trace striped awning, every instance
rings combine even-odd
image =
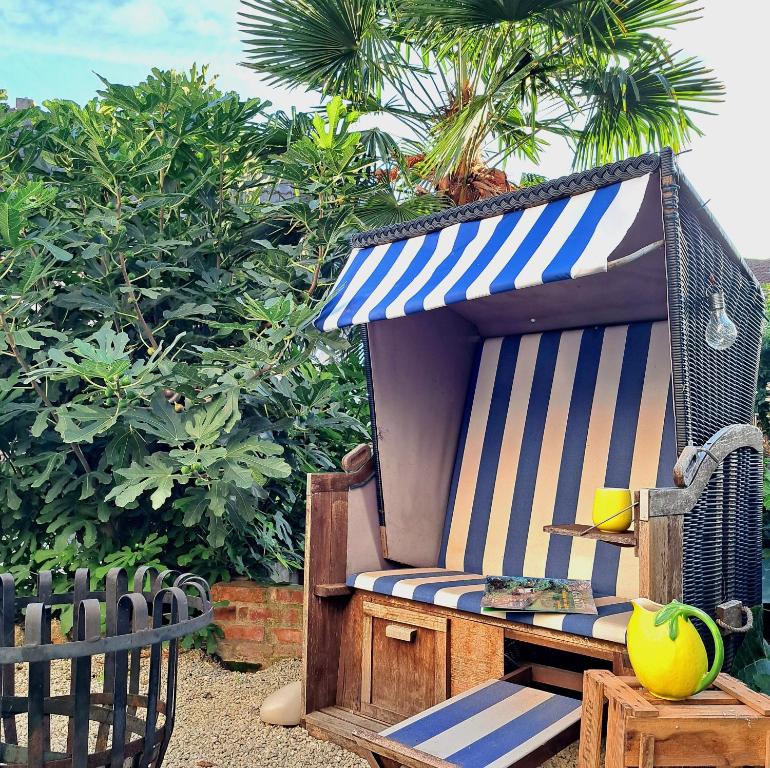
[[[480,220],[460,223],[420,236],[353,250],[316,322],[318,328],[328,330],[379,320],[399,317],[504,292],[606,271],[608,259],[620,243],[639,213],[651,175],[645,175],[544,204]]]

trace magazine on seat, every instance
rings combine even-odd
[[[591,582],[587,580],[578,580],[531,577],[487,576],[485,592],[481,605],[483,612],[505,611],[510,612],[525,612],[597,614],[597,610],[594,600]]]

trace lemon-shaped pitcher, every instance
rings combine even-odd
[[[724,658],[724,646],[719,628],[709,616],[699,609],[674,601],[665,606],[643,599],[633,600],[633,612],[627,628],[627,647],[634,673],[643,686],[656,697],[671,700],[685,699],[707,688],[720,672]],[[697,618],[707,626],[714,640],[715,652],[714,662],[709,670],[705,645],[689,618]]]

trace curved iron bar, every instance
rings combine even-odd
[[[160,768],[173,730],[177,690],[178,639],[204,628],[212,622],[213,612],[208,583],[196,575],[141,565],[135,572],[130,589],[127,571],[116,567],[107,574],[103,590],[91,590],[89,570],[77,569],[70,592],[54,594],[52,573],[44,571],[38,575],[35,596],[16,596],[14,579],[8,573],[0,575],[0,768],[114,768],[130,765],[134,768]],[[54,644],[51,637],[52,607],[73,606],[72,640]],[[51,695],[51,662],[66,659],[71,661],[70,695]],[[51,750],[51,717],[67,717],[66,752]],[[91,692],[92,656],[104,654],[104,682],[102,692]],[[16,664],[29,665],[29,695],[16,695]],[[17,716],[27,715],[26,745],[19,743]],[[24,614],[24,644],[15,646],[15,623]],[[142,657],[148,657],[148,677],[142,678]],[[89,746],[89,729],[95,724],[95,734]]]

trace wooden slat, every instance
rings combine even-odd
[[[654,763],[655,740],[654,736],[648,734],[644,734],[640,736],[639,753],[639,768],[653,768]]]
[[[361,713],[334,706],[332,707],[324,708],[321,712],[346,724],[351,728],[357,728],[378,733],[387,727],[386,723],[367,717]]]
[[[343,708],[352,710],[359,708],[361,699],[361,662],[363,619],[362,605],[364,593],[355,592],[352,598],[346,602],[345,609],[343,613],[341,630],[338,640],[341,649],[337,674],[337,691],[336,704]]]
[[[336,703],[337,672],[340,656],[340,636],[345,605],[342,601],[322,599],[315,595],[315,587],[320,584],[340,583],[345,581],[347,538],[347,491],[313,491],[312,475],[310,475],[306,528],[308,539],[305,557],[305,576],[303,630],[303,711],[307,713]]]
[[[381,755],[409,768],[457,768],[456,764],[451,763],[423,752],[400,744],[392,740],[370,732],[355,730],[352,734],[359,744],[369,749],[376,754]]]
[[[638,549],[640,575],[639,588],[639,596],[664,604],[682,596],[682,564],[683,518],[679,516],[652,518],[640,521],[638,527],[639,544]]]
[[[647,691],[643,689],[639,691],[647,700],[660,706],[687,706],[697,704],[728,705],[733,705],[739,703],[734,697],[724,691],[716,690],[710,690],[704,691],[686,699],[679,701],[669,701],[660,699]]]
[[[602,531],[587,525],[575,524],[564,524],[562,525],[550,525],[544,526],[543,530],[547,533],[554,535],[592,539],[599,540],[622,547],[636,547],[637,543],[637,536],[635,531],[614,532]]]
[[[680,704],[672,706],[660,706],[659,711],[659,717],[671,720],[701,720],[705,719],[736,720],[744,721],[762,719],[762,715],[743,704],[724,705],[724,704],[716,705],[709,703],[707,704]]]
[[[608,707],[607,730],[608,736],[606,745],[605,768],[624,768],[624,764],[626,741],[625,719],[621,702],[615,698],[611,698]],[[605,679],[605,687],[609,680]]]
[[[761,694],[750,689],[742,682],[723,673],[716,678],[714,685],[719,689],[730,695],[756,712],[764,716],[770,716],[770,697]]]
[[[451,696],[455,696],[490,679],[497,679],[503,677],[505,664],[504,653],[504,634],[501,628],[482,624],[454,617],[451,621],[450,642],[450,666]]]
[[[352,735],[355,725],[343,718],[328,714],[327,710],[311,712],[303,718],[304,727],[311,736],[323,740],[331,741],[364,757],[363,751]]]
[[[347,597],[353,594],[353,589],[342,582],[343,583],[325,584],[319,584],[315,585],[313,591],[315,596],[321,598]]]
[[[437,616],[422,610],[410,610],[368,601],[364,601],[363,606],[364,615],[372,616],[374,617],[418,627],[423,627],[438,632],[447,632],[448,621],[445,617]]]
[[[661,714],[659,708],[642,696],[638,689],[629,688],[622,680],[614,676],[604,678],[604,686],[608,697],[617,700],[623,705],[629,707],[634,716],[638,718],[656,718]]]
[[[571,691],[582,691],[584,674],[550,666],[535,664],[531,666],[531,679],[533,683],[559,688]]]
[[[373,615],[364,611],[361,639],[361,704],[370,704],[372,700],[372,664],[373,642]]]
[[[437,631],[435,635],[434,685],[434,703],[438,704],[449,698],[449,665],[448,661],[449,649],[449,638],[447,632]]]
[[[600,768],[600,761],[604,699],[604,680],[612,675],[609,671],[599,670],[589,670],[584,675],[584,682],[583,689],[584,693],[581,717],[581,725],[578,764],[578,768]]]

